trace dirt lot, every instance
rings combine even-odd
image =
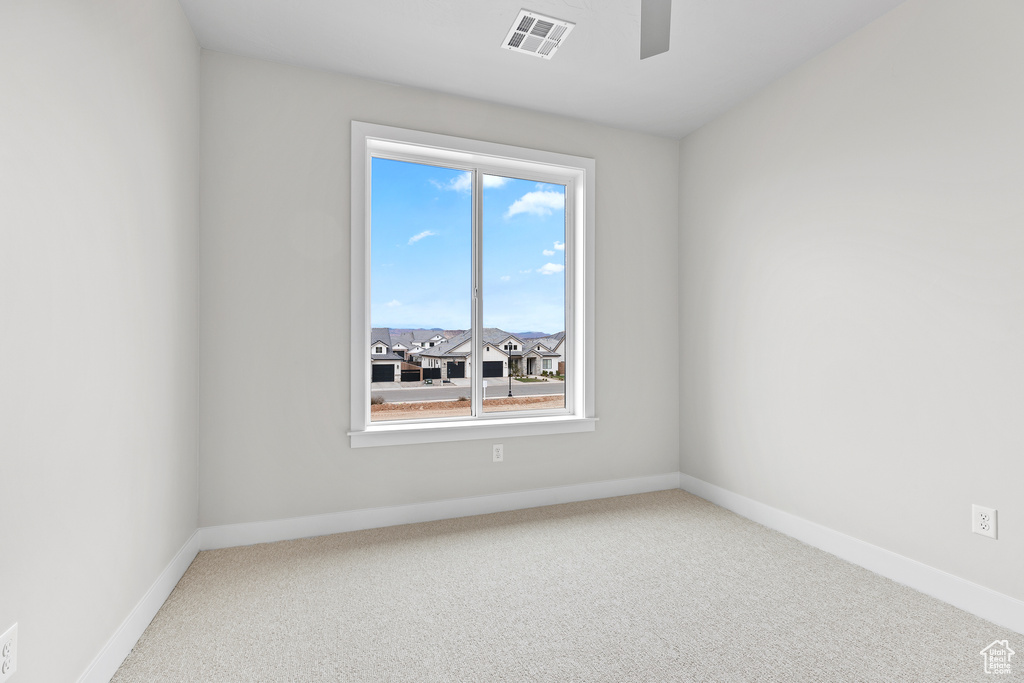
[[[432,402],[402,403],[388,403],[371,405],[371,421],[382,421],[464,416],[469,416],[471,412],[469,401],[436,401]],[[485,399],[484,404],[484,412],[497,412],[519,410],[536,410],[560,408],[564,407],[564,396],[534,396],[492,399]]]

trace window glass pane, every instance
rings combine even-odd
[[[467,360],[470,348],[472,261],[472,224],[471,173],[453,169],[373,157],[371,166],[370,291],[371,338],[368,342],[371,368],[370,401],[370,422],[471,416],[471,391]]]
[[[483,175],[482,280],[484,341],[488,347],[484,353],[484,412],[561,409],[565,407],[564,361],[565,311],[565,186],[505,177]]]

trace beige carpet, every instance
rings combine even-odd
[[[113,680],[117,683],[171,681],[921,681],[1021,680],[1024,658],[1010,676],[985,676],[979,651],[995,639],[1009,639],[1011,647],[1024,654],[1023,637],[767,529],[679,490],[662,492],[200,553]]]

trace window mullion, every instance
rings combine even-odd
[[[576,411],[576,401],[578,394],[576,390],[578,376],[577,357],[575,352],[577,316],[575,294],[578,263],[576,259],[577,231],[573,229],[576,219],[575,213],[576,185],[575,180],[570,180],[566,185],[565,214],[565,247],[564,251],[565,265],[564,277],[565,315],[565,336],[562,344],[565,361],[565,408],[571,412]]]
[[[482,320],[483,303],[482,290],[482,250],[483,174],[475,168],[472,172],[472,298],[472,308],[471,327],[472,331],[471,374],[471,403],[473,416],[477,417],[483,415],[483,353]]]

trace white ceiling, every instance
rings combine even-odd
[[[639,61],[639,0],[180,0],[203,48],[333,71],[559,114],[679,139],[788,71],[900,4],[904,0],[673,0],[670,52]],[[500,48],[504,37],[521,8],[576,22],[576,27],[551,61]]]

